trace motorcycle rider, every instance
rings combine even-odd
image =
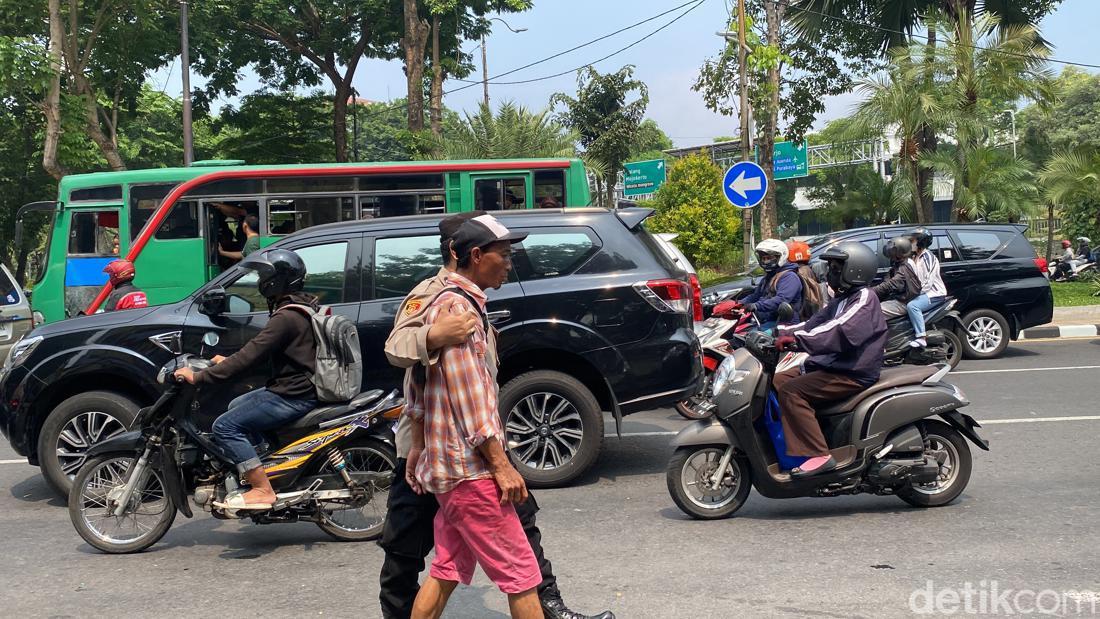
[[[1072,248],[1072,244],[1067,238],[1061,241],[1063,252],[1056,267],[1054,275],[1054,281],[1065,281],[1066,277],[1071,271],[1075,261],[1075,255]]]
[[[835,469],[836,465],[815,415],[815,407],[848,397],[875,383],[879,377],[883,361],[887,329],[877,296],[868,286],[877,274],[878,259],[874,252],[860,242],[843,242],[825,251],[820,257],[828,264],[827,282],[836,295],[825,307],[806,322],[780,328],[775,344],[779,351],[795,347],[811,355],[801,366],[776,374],[773,381],[781,408],[781,417],[789,456],[809,458],[790,472],[793,478],[819,474]]]
[[[104,311],[111,311],[144,308],[148,306],[146,294],[132,283],[137,273],[133,263],[128,260],[119,259],[111,262],[102,270],[108,274],[110,283],[112,287],[112,291],[104,304]]]
[[[807,319],[824,306],[825,294],[822,286],[818,285],[817,277],[809,263],[811,259],[811,249],[806,242],[791,239],[786,242],[789,249],[788,262],[798,265],[796,272],[802,281],[803,285],[803,293],[802,306],[800,314],[802,319]]]
[[[292,250],[275,249],[251,255],[239,264],[258,272],[258,292],[268,300],[270,318],[264,327],[237,352],[228,357],[214,356],[214,366],[196,373],[185,367],[174,374],[192,384],[212,384],[232,380],[270,359],[274,372],[264,387],[241,395],[230,403],[227,411],[214,421],[213,430],[215,441],[234,462],[240,475],[251,488],[247,492],[230,494],[223,502],[214,502],[215,507],[230,509],[269,509],[277,498],[250,438],[261,432],[268,431],[296,421],[317,406],[316,392],[312,379],[316,364],[316,343],[310,319],[306,312],[287,307],[291,305],[307,306],[315,311],[319,308],[316,297],[302,291],[306,269],[302,259]]]
[[[764,239],[755,248],[759,266],[765,271],[765,276],[758,284],[755,291],[734,304],[753,313],[761,324],[760,329],[767,330],[774,328],[777,320],[777,309],[783,303],[790,304],[798,316],[803,300],[803,283],[797,272],[799,265],[788,261],[789,249],[783,241],[776,239]]]
[[[910,258],[912,251],[912,242],[906,237],[897,237],[887,241],[882,253],[891,261],[891,268],[888,278],[873,288],[882,305],[883,312],[889,317],[901,316],[906,314],[906,304],[921,294],[921,284]]]
[[[380,598],[383,618],[408,618],[419,590],[418,577],[425,567],[425,559],[434,545],[433,522],[439,506],[434,495],[415,493],[403,476],[412,442],[410,419],[403,415],[396,431],[398,460],[395,477],[389,491],[387,516],[381,541],[385,556],[380,577]],[[419,283],[406,297],[395,319],[395,325],[385,345],[385,352],[391,364],[406,369],[406,397],[416,392],[408,387],[416,372],[438,362],[440,352],[444,347],[462,344],[473,333],[480,319],[474,312],[459,316],[444,316],[431,325],[424,325],[427,311],[432,301],[447,285],[447,275],[458,267],[451,246],[452,237],[466,220],[483,215],[485,211],[471,211],[447,217],[439,223],[441,250],[444,265],[436,275]],[[514,505],[543,577],[537,588],[544,614],[549,619],[586,619],[585,615],[570,610],[562,599],[551,563],[545,558],[536,517],[539,507],[529,491],[527,500]],[[490,346],[486,352],[495,371],[495,347]],[[594,616],[598,619],[615,619],[610,610]],[[416,404],[409,399],[406,406]]]
[[[916,248],[913,260],[914,270],[921,283],[921,290],[919,295],[907,303],[907,311],[914,328],[915,339],[909,345],[917,348],[927,347],[924,313],[948,294],[940,272],[940,264],[934,252],[929,251],[933,239],[931,234],[925,227],[918,227],[910,233],[911,240]]]

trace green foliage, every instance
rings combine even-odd
[[[1100,289],[1100,284],[1088,281],[1077,281],[1075,282],[1051,282],[1050,286],[1054,297],[1054,303],[1056,307],[1068,307],[1094,305],[1100,304],[1100,298],[1097,298],[1097,293]]]
[[[733,265],[740,240],[740,214],[725,200],[721,188],[723,170],[713,163],[707,154],[697,154],[672,161],[668,168],[668,178],[648,204],[658,210],[647,226],[654,232],[671,232],[679,235],[674,242],[696,267]]]
[[[807,192],[809,199],[825,209],[828,217],[844,228],[853,228],[858,220],[866,221],[871,225],[889,224],[900,217],[907,218],[911,215],[911,198],[912,187],[905,175],[896,175],[888,181],[868,166],[844,166],[835,168],[830,168],[816,172],[817,184]]]
[[[216,126],[230,128],[232,135],[218,144],[224,156],[242,159],[251,164],[299,163],[329,161],[333,159],[334,148],[330,118],[331,112],[331,100],[325,93],[317,92],[304,96],[288,93],[261,92],[244,97],[238,107],[224,107]]]
[[[930,167],[937,172],[956,179],[954,201],[954,209],[963,219],[972,220],[980,217],[994,221],[1016,222],[1037,212],[1038,202],[1038,191],[1030,164],[1025,160],[1013,158],[1010,151],[1003,148],[985,144],[970,147],[961,157],[951,149],[943,148],[922,158],[922,164]]]
[[[1084,147],[1100,151],[1100,76],[1074,67],[1066,67],[1054,81],[1054,88],[1057,93],[1057,101],[1045,111],[1041,106],[1033,104],[1020,111],[1017,117],[1021,156],[1028,159],[1036,166],[1043,166],[1054,152],[1062,149]]]
[[[1039,175],[1046,199],[1058,207],[1062,215],[1064,237],[1086,236],[1095,239],[1100,238],[1100,155],[1087,148],[1058,150],[1048,161]]]
[[[657,124],[653,119],[646,119],[639,126],[627,157],[628,161],[639,161],[659,159],[665,158],[664,150],[673,148],[673,142]]]
[[[577,133],[586,158],[597,163],[598,167],[606,171],[608,178],[602,182],[606,187],[605,203],[610,205],[614,184],[611,175],[620,170],[630,153],[649,101],[647,85],[633,78],[634,67],[629,65],[613,73],[601,74],[590,66],[578,71],[576,98],[570,97],[563,93],[555,93],[550,100],[552,106],[562,105],[565,109],[557,116],[561,124]],[[627,101],[633,92],[639,93],[636,99]]]
[[[541,157],[574,157],[578,136],[553,120],[548,109],[538,112],[531,112],[526,108],[509,101],[501,104],[495,114],[483,103],[476,114],[466,114],[465,119],[457,123],[446,131],[441,151],[444,159],[479,159]]]

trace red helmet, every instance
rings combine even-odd
[[[792,239],[787,241],[789,250],[788,261],[794,263],[808,263],[811,257],[811,253],[809,245],[804,242]]]
[[[110,262],[102,271],[108,274],[110,282],[112,286],[118,286],[119,284],[133,280],[136,274],[135,268],[133,263],[127,260],[120,259]]]
[[[1071,247],[1071,242],[1068,240],[1062,240],[1061,243],[1063,248],[1067,248]]]

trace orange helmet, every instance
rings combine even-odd
[[[120,284],[134,279],[136,273],[134,265],[131,261],[121,259],[110,262],[102,271],[108,274],[111,285],[116,287]]]
[[[791,239],[787,241],[789,252],[788,261],[794,263],[808,263],[811,257],[810,247],[804,242]]]

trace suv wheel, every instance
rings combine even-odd
[[[38,456],[44,477],[51,487],[61,495],[67,497],[74,477],[86,459],[87,450],[93,445],[124,432],[136,417],[139,407],[137,403],[125,396],[116,393],[103,391],[92,391],[73,396],[65,400],[52,411],[41,428],[38,439]]]
[[[581,382],[569,375],[555,371],[539,370],[523,374],[509,381],[500,391],[500,408],[505,429],[507,451],[513,464],[531,487],[538,488],[564,485],[576,479],[594,463],[600,451],[604,431],[603,416],[595,397]]]
[[[964,327],[962,338],[965,356],[971,359],[991,359],[1000,356],[1008,346],[1010,336],[1007,321],[1002,315],[995,311],[986,309],[982,309],[969,312],[962,320]]]

